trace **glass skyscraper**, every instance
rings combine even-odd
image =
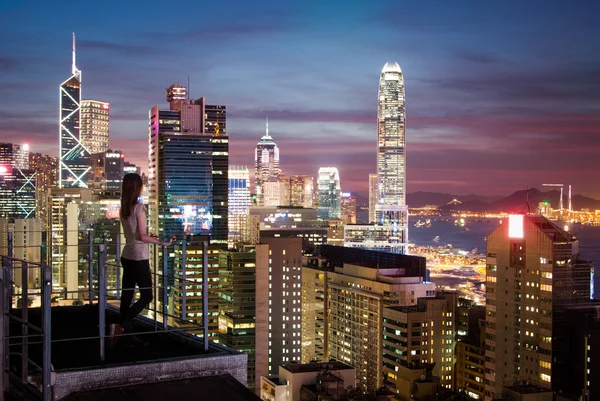
[[[406,126],[404,78],[400,66],[396,63],[387,62],[383,68],[380,77],[378,97],[378,115],[377,119],[378,145],[377,163],[378,171],[377,183],[378,187],[378,197],[375,209],[375,224],[391,226],[393,235],[398,241],[392,252],[406,253],[408,241],[408,208],[406,204],[406,156],[405,152],[406,136]]]
[[[332,219],[341,219],[341,189],[339,173],[336,167],[321,167],[318,172],[317,186],[318,188],[318,217],[325,220]]]
[[[249,214],[249,209],[251,204],[250,185],[250,178],[248,166],[229,166],[228,211],[229,237],[230,247],[237,242],[242,242],[243,240]]]
[[[256,147],[255,154],[255,186],[258,206],[264,206],[264,184],[270,180],[274,180],[278,181],[279,176],[281,172],[279,166],[279,150],[272,137],[270,136],[269,131],[268,119],[267,118],[265,135],[260,140]]]
[[[379,203],[385,205],[406,205],[406,167],[405,146],[406,142],[405,111],[405,95],[403,75],[399,65],[395,63],[386,63],[381,73],[378,97],[378,154],[377,159],[378,167]]]
[[[90,155],[89,150],[82,144],[80,136],[81,100],[81,71],[76,67],[75,48],[75,36],[73,33],[72,68],[72,75],[60,85],[60,106],[59,117],[60,133],[59,144],[60,148],[59,153],[59,187],[64,188],[87,188],[88,184],[88,175],[91,169],[90,164]]]

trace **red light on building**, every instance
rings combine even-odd
[[[0,175],[6,175],[8,172],[8,168],[6,166],[2,165],[1,167],[0,165]]]
[[[124,154],[122,152],[120,157],[123,158],[124,158]]]
[[[108,110],[109,108],[109,104],[103,104],[102,107],[103,109]]]

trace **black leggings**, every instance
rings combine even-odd
[[[132,331],[132,322],[141,312],[153,299],[152,292],[152,282],[149,263],[149,260],[140,260],[138,261],[121,258],[121,263],[123,267],[122,290],[120,308],[121,320],[121,324],[125,332],[128,333]],[[138,285],[140,293],[140,298],[132,305],[136,283]]]

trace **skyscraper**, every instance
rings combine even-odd
[[[257,386],[261,376],[271,376],[277,373],[279,365],[288,362],[300,362],[302,349],[301,340],[301,313],[302,309],[301,300],[302,239],[298,238],[278,238],[268,237],[261,239],[261,244],[256,246],[256,369]]]
[[[406,131],[405,122],[405,95],[403,74],[398,63],[386,63],[381,73],[378,96],[378,153],[377,157],[379,189],[379,203],[383,205],[405,205],[406,191],[406,167],[405,146],[406,140],[405,135]]]
[[[109,148],[109,123],[110,103],[93,100],[82,100],[81,105],[81,142],[86,149],[92,154],[107,152]]]
[[[250,185],[250,178],[248,166],[229,166],[228,207],[229,243],[230,246],[238,242],[242,242],[246,234],[246,227],[249,214],[249,209],[251,204]]]
[[[280,176],[279,157],[279,150],[273,139],[269,133],[269,127],[268,120],[267,118],[265,134],[258,143],[255,150],[255,184],[258,206],[264,206],[264,183],[272,179],[276,179]]]
[[[314,188],[314,179],[310,176],[295,175],[290,177],[290,205],[293,206],[308,208],[313,208]]]
[[[345,223],[350,224],[356,224],[356,214],[357,212],[356,197],[349,193],[342,193],[341,202],[341,218]]]
[[[25,143],[26,144],[19,145],[13,144],[14,148],[15,166],[16,167],[22,170],[29,169],[29,144]]]
[[[21,168],[24,164],[23,161],[22,148],[19,144],[5,143],[0,143],[0,218],[31,218],[36,217],[36,176],[35,171]]]
[[[124,174],[124,154],[117,151],[109,150],[101,153],[95,153],[91,155],[91,163],[92,169],[90,174],[89,187],[93,189],[95,193],[105,196],[110,196],[117,197],[121,190],[122,181]]]
[[[393,252],[406,253],[408,240],[408,209],[406,205],[406,164],[405,145],[406,141],[405,112],[405,96],[403,75],[399,65],[395,63],[386,63],[381,72],[378,96],[378,152],[377,156],[378,172],[378,200],[375,210],[375,222],[379,224],[393,227],[394,237],[398,238],[399,246],[393,248]]]
[[[318,172],[317,186],[318,188],[318,217],[322,219],[341,219],[341,189],[339,173],[336,167],[321,167]]]
[[[369,212],[368,223],[374,223],[376,219],[376,214],[375,210],[378,200],[378,174],[369,174]]]
[[[80,132],[81,108],[81,72],[76,65],[75,36],[73,33],[72,62],[72,75],[60,85],[59,138],[59,188],[87,188],[88,184],[88,174],[91,169],[90,164],[90,152],[81,141]]]
[[[579,254],[579,242],[573,234],[562,229],[544,217],[532,215],[511,215],[498,228],[487,237],[486,245],[487,265],[486,275],[485,390],[485,400],[492,400],[501,394],[505,385],[527,380],[557,392],[563,392],[567,386],[569,366],[569,339],[568,307],[590,305],[590,287],[591,263],[581,260]]]

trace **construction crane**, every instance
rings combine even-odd
[[[549,187],[560,187],[560,191],[559,208],[561,215],[563,211],[563,190],[564,184],[542,184],[542,186]],[[571,185],[569,185],[568,200],[568,210],[572,212],[571,193]]]

